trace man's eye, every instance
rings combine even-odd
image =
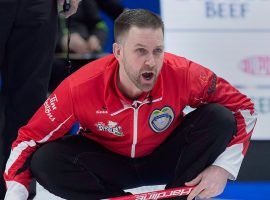
[[[148,52],[144,49],[142,48],[138,48],[140,49],[137,49],[137,53],[138,52],[141,54],[146,54]]]
[[[163,53],[163,49],[155,49],[154,52],[156,54],[158,54]]]

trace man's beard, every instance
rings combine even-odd
[[[136,74],[131,72],[128,69],[130,68],[126,65],[124,65],[124,69],[129,78],[136,87],[141,90],[145,92],[149,92],[154,86],[156,82],[157,76],[157,72],[155,68],[153,71],[152,67],[150,70],[149,68],[151,67],[145,67],[137,73]],[[149,72],[153,73],[153,75],[151,83],[142,83],[142,80],[140,79],[143,79],[142,74],[145,72]]]

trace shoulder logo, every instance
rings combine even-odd
[[[96,114],[108,114],[108,111],[106,110],[96,110]]]
[[[96,114],[108,114],[107,108],[104,106],[102,106],[102,108],[98,110],[96,110]]]
[[[108,132],[114,135],[119,136],[124,136],[123,132],[122,131],[122,127],[117,124],[117,123],[112,121],[108,121],[108,122],[107,126],[106,124],[102,122],[98,122],[96,125],[96,126],[98,130],[99,131]]]
[[[149,120],[149,124],[153,131],[158,132],[158,133],[163,131],[167,129],[170,125],[172,122],[174,118],[174,113],[172,109],[170,107],[166,106],[167,107],[163,107],[160,111],[159,109],[155,109],[151,114]]]

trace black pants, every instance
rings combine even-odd
[[[51,66],[53,58],[56,40],[57,24],[57,0],[0,0],[0,68],[2,80],[2,87],[0,92],[1,100],[1,107],[4,105],[2,122],[4,119],[3,127],[0,127],[0,168],[1,172],[0,179],[0,199],[3,198],[5,187],[3,181],[2,174],[5,167],[6,161],[9,155],[12,142],[16,139],[19,128],[26,123],[34,113],[42,104],[46,98],[51,70]]]
[[[123,189],[126,189],[140,186],[160,184],[167,184],[167,188],[179,186],[183,186],[185,181],[190,181],[208,166],[212,164],[215,160],[225,149],[227,145],[236,131],[236,123],[231,111],[217,104],[209,104],[201,107],[187,115],[182,123],[172,134],[168,139],[153,152],[145,157],[133,159],[112,153],[97,143],[79,135],[66,137],[56,141],[43,145],[33,156],[31,163],[31,169],[34,176],[40,184],[52,193],[66,199],[82,200],[87,199],[102,199],[107,197],[120,196],[124,194]]]

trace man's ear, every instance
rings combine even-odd
[[[116,43],[113,43],[113,53],[117,60],[119,61],[121,52],[121,48],[120,44]]]

